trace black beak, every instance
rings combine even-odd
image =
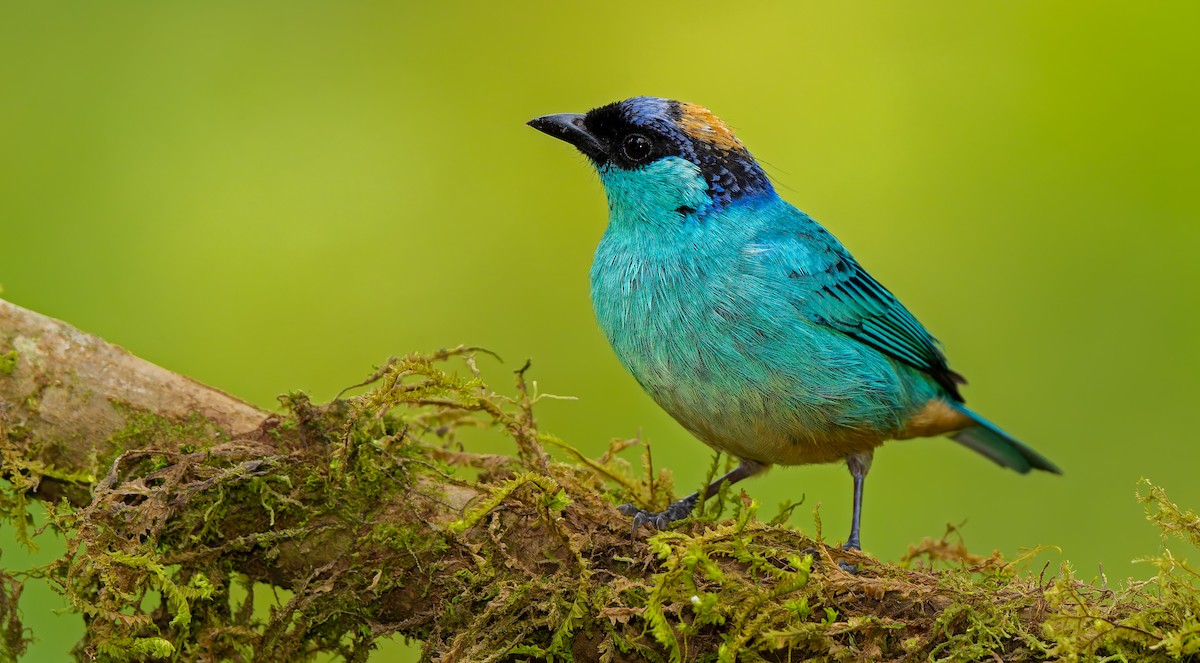
[[[598,163],[602,163],[608,159],[607,151],[594,135],[587,130],[584,124],[585,115],[566,113],[536,117],[526,124],[542,132],[571,144],[587,156]]]

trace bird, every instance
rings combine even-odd
[[[960,390],[966,379],[950,368],[938,343],[901,302],[871,275],[826,228],[779,196],[764,170],[726,124],[704,106],[645,95],[601,106],[584,113],[559,113],[534,118],[526,124],[575,147],[595,168],[607,196],[608,225],[597,247],[590,273],[591,298],[598,323],[620,361],[647,393],[682,426],[703,443],[738,460],[738,466],[705,487],[706,496],[773,466],[844,462],[853,478],[852,523],[843,549],[860,551],[863,489],[875,449],[886,441],[945,435],[1000,465],[1024,474],[1034,469],[1061,475],[1056,464],[967,407]],[[700,498],[697,491],[654,513],[629,504],[619,507],[638,528],[662,529],[690,514]]]

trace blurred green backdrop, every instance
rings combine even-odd
[[[118,2],[6,2],[0,5],[0,272],[5,298],[92,331],[158,363],[269,407],[280,392],[301,388],[327,399],[390,355],[469,342],[492,348],[509,361],[489,372],[499,385],[528,356],[541,390],[580,398],[544,403],[542,425],[591,452],[640,430],[683,487],[698,485],[710,454],[648,400],[615,360],[592,321],[585,274],[606,218],[600,185],[570,148],[523,126],[535,114],[578,110],[643,93],[707,104],[735,127],[790,200],[823,222],[943,340],[954,367],[970,377],[969,402],[1063,466],[1066,476],[1017,476],[947,441],[893,443],[880,450],[867,488],[864,542],[869,552],[893,560],[911,543],[967,519],[966,542],[978,552],[1057,544],[1083,574],[1148,575],[1130,562],[1159,544],[1132,496],[1139,476],[1161,483],[1180,504],[1200,507],[1199,448],[1192,426],[1200,367],[1200,202],[1199,3],[1045,2],[672,3]],[[843,466],[781,468],[743,487],[771,512],[784,499],[808,498],[793,520],[811,531],[811,506],[820,503],[828,537],[841,541],[848,519],[851,483]],[[82,630],[78,615],[52,616],[58,600],[44,588],[32,587],[23,604],[39,641],[28,660],[60,661]],[[30,560],[3,531],[4,566],[19,569]],[[413,655],[398,643],[381,650],[380,661]]]

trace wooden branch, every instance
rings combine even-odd
[[[915,546],[905,569],[852,554],[860,573],[843,573],[830,550],[792,528],[758,521],[748,497],[724,496],[709,505],[732,511],[733,519],[701,517],[647,540],[613,509],[613,498],[665,501],[664,476],[651,483],[632,479],[612,453],[576,466],[549,460],[542,446],[561,443],[538,430],[520,372],[514,397],[484,387],[470,355],[460,350],[400,358],[374,376],[375,387],[363,396],[316,406],[300,394],[285,398],[286,411],[272,414],[142,360],[63,323],[0,300],[0,473],[9,483],[0,496],[0,514],[21,526],[29,497],[75,505],[50,507],[50,526],[69,537],[66,555],[43,572],[88,619],[88,633],[76,652],[81,659],[302,660],[324,651],[364,661],[377,638],[395,633],[422,640],[431,660],[707,660],[824,658],[890,660],[928,658],[1035,660],[1107,653],[1145,660],[1187,645],[1186,625],[1163,615],[1200,613],[1190,605],[1170,613],[1140,586],[1114,593],[1076,582],[1067,574],[1049,580],[1022,577],[997,556],[973,557],[952,537]],[[457,434],[468,427],[491,429],[514,442],[515,457],[474,455],[458,447]],[[1200,523],[1151,492],[1163,530],[1200,532]],[[12,635],[20,586],[0,572],[0,621]],[[265,584],[293,592],[264,618],[253,603]],[[1157,586],[1189,587],[1166,561]],[[251,595],[231,606],[230,586],[241,583]],[[465,378],[444,368],[457,356]],[[1148,607],[1161,609],[1152,620],[1138,618]],[[1172,599],[1196,601],[1194,587]],[[160,605],[144,599],[151,591],[164,597]],[[930,570],[939,559],[952,570]]]
[[[26,459],[69,473],[86,472],[92,464],[125,449],[114,443],[112,435],[129,427],[137,413],[151,413],[171,420],[200,415],[229,437],[256,430],[270,414],[227,394],[133,356],[121,348],[54,319],[0,300],[0,349],[9,352],[7,377],[0,379],[0,414],[8,427],[22,432],[19,448]],[[46,486],[50,498],[58,497],[58,486]],[[87,496],[87,492],[74,491],[76,496]]]
[[[331,444],[313,445],[298,431],[281,430],[282,419],[218,390],[161,368],[67,324],[0,300],[0,352],[6,357],[8,370],[0,378],[0,431],[23,462],[17,468],[10,453],[3,473],[32,475],[30,496],[53,501],[68,495],[77,506],[89,505],[84,513],[103,522],[107,509],[120,508],[132,497],[144,494],[148,483],[165,482],[156,500],[158,509],[133,523],[106,523],[144,537],[144,521],[160,519],[159,532],[169,532],[172,518],[185,513],[183,502],[201,492],[237,484],[239,478],[276,474],[285,478],[325,464],[339,449]],[[429,536],[441,536],[437,529],[457,517],[477,492],[452,481],[427,490],[422,480],[408,495],[398,494],[353,515],[355,522],[346,522],[331,513],[294,513],[270,525],[235,508],[214,525],[229,550],[234,572],[287,589],[301,590],[350,554],[382,558],[398,555],[362,541],[369,512],[382,522],[403,518]],[[374,600],[397,622],[416,623],[433,620],[433,602],[412,603],[403,588]],[[274,534],[287,543],[273,550],[277,557],[269,561],[234,549],[260,552]],[[184,475],[215,458],[220,459],[205,480],[188,482]],[[298,403],[311,424],[327,413],[303,401]],[[410,554],[405,562],[381,563],[395,572],[413,566]],[[182,549],[163,561],[174,564],[190,556]],[[167,466],[144,474],[146,458]],[[422,497],[429,490],[437,495],[436,504]],[[224,466],[234,466],[236,473],[220,473]],[[404,587],[406,578],[400,574],[395,584]],[[81,528],[95,527],[85,519]]]

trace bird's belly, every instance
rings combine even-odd
[[[633,369],[635,376],[650,395],[683,426],[708,445],[737,457],[769,464],[795,465],[838,461],[853,453],[869,451],[893,435],[893,426],[879,422],[879,418],[853,412],[863,407],[861,400],[847,390],[840,397],[826,393],[818,394],[806,386],[822,379],[819,375],[790,374],[786,380],[777,377],[761,380],[742,374],[732,379],[727,376],[715,379],[688,370],[663,372]]]
[[[681,424],[708,445],[738,457],[772,464],[805,464],[837,461],[855,452],[868,451],[896,434],[903,422],[917,407],[897,366],[887,358],[845,336],[799,317],[787,304],[726,289],[696,287],[694,280],[668,278],[686,270],[671,270],[655,283],[638,274],[638,288],[593,282],[593,299],[600,324],[621,361],[650,395]]]

